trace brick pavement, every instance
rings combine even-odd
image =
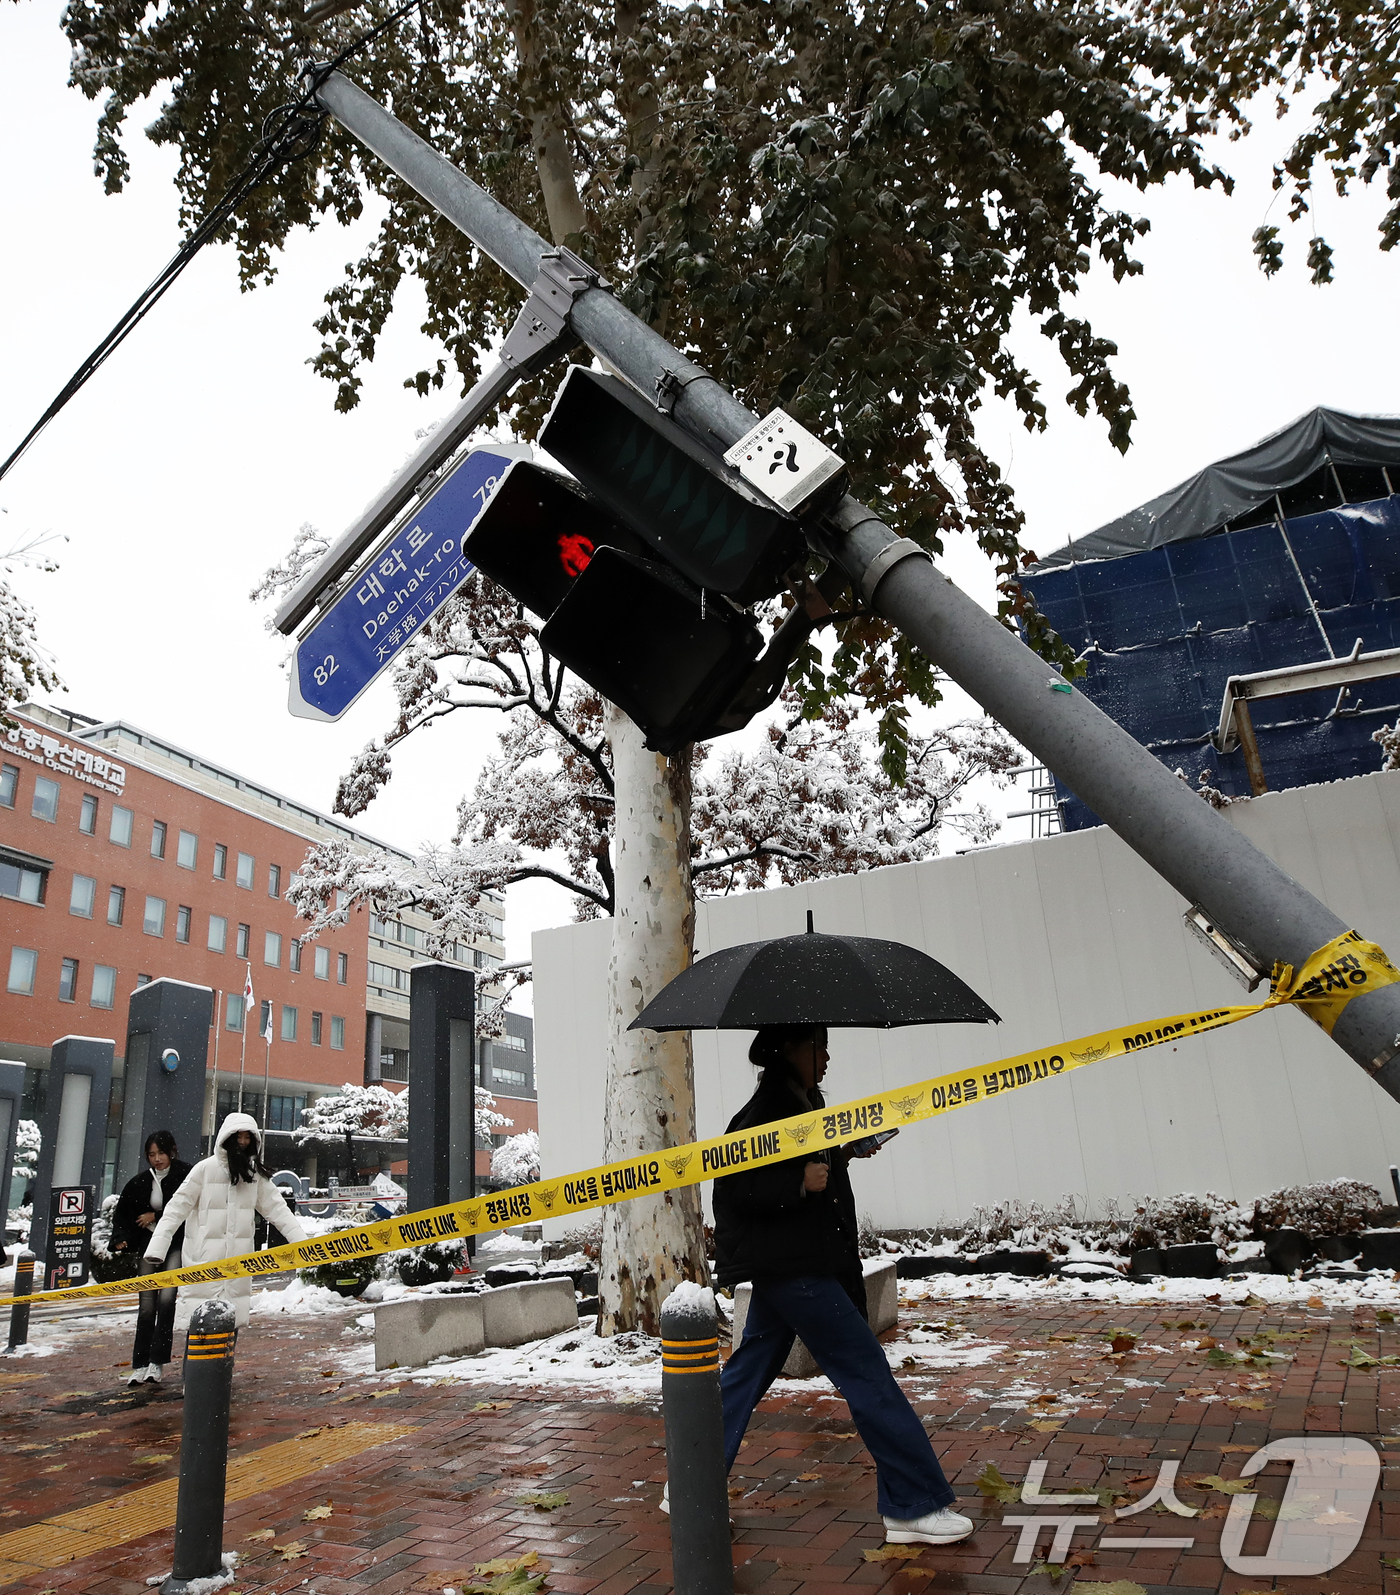
[[[1127,1579],[1154,1595],[1229,1595],[1278,1587],[1340,1595],[1400,1590],[1381,1556],[1400,1558],[1400,1482],[1389,1458],[1400,1455],[1400,1367],[1338,1365],[1400,1353],[1400,1327],[1375,1314],[1240,1306],[1241,1287],[1225,1287],[1223,1300],[1145,1310],[1037,1298],[1033,1304],[970,1300],[905,1304],[897,1334],[909,1353],[899,1374],[929,1426],[963,1509],[980,1521],[972,1540],[904,1562],[864,1560],[884,1538],[874,1508],[873,1468],[839,1399],[794,1385],[762,1405],[734,1473],[736,1589],[743,1595],[836,1595],[861,1586],[901,1595],[962,1591],[987,1595],[1094,1595],[1093,1583]],[[672,1585],[666,1520],[655,1510],[665,1469],[659,1402],[462,1382],[325,1374],[356,1331],[350,1310],[343,1318],[256,1320],[240,1341],[232,1435],[235,1455],[350,1422],[415,1426],[412,1432],[335,1465],[229,1504],[224,1545],[242,1555],[236,1588],[251,1595],[383,1595],[457,1587],[473,1564],[534,1549],[550,1563],[549,1587],[561,1595],[663,1595]],[[1094,1550],[1100,1531],[1080,1529],[1072,1543],[1093,1561],[1058,1578],[1014,1558],[1020,1533],[1001,1517],[1075,1510],[1002,1505],[977,1486],[988,1462],[1016,1484],[1034,1459],[1046,1461],[1046,1490],[1075,1486],[1140,1497],[1162,1461],[1177,1461],[1181,1479],[1237,1475],[1245,1458],[1271,1438],[1344,1433],[1366,1438],[1387,1462],[1359,1547],[1328,1575],[1284,1580],[1226,1572],[1217,1549],[1229,1495],[1178,1483],[1181,1501],[1206,1510],[1193,1520],[1147,1510],[1111,1531],[1195,1540],[1191,1549]],[[177,1474],[181,1408],[177,1387],[130,1395],[116,1383],[129,1332],[125,1323],[79,1336],[61,1356],[0,1364],[0,1535]],[[12,1591],[143,1595],[145,1579],[170,1567],[171,1534],[167,1529],[8,1584]],[[1289,1358],[1260,1370],[1216,1367],[1190,1343],[1204,1332],[1235,1349],[1242,1335]],[[983,1338],[994,1350],[979,1366],[939,1367],[967,1345],[962,1330]],[[540,1488],[568,1494],[568,1505],[541,1513],[516,1498]],[[1132,1352],[1111,1356],[1104,1331],[1123,1327],[1139,1336]],[[1288,1467],[1274,1463],[1261,1476],[1260,1493],[1281,1497]],[[1255,1524],[1244,1551],[1261,1554],[1270,1526]],[[306,1522],[304,1512],[329,1503],[332,1515]],[[294,1541],[307,1553],[283,1558]]]

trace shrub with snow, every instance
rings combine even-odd
[[[42,1142],[42,1135],[37,1122],[29,1119],[21,1119],[17,1124],[13,1171],[14,1175],[27,1181],[33,1179],[37,1172],[38,1160]]]
[[[491,1165],[492,1178],[508,1186],[514,1186],[536,1181],[540,1178],[540,1154],[538,1133],[532,1129],[508,1138],[493,1153]]]
[[[1250,1236],[1252,1219],[1249,1211],[1233,1201],[1208,1191],[1203,1198],[1191,1193],[1182,1193],[1162,1199],[1145,1196],[1129,1218],[1125,1251],[1210,1242],[1222,1247]]]
[[[1369,1184],[1349,1179],[1282,1188],[1259,1198],[1254,1206],[1253,1225],[1258,1234],[1284,1227],[1297,1228],[1312,1236],[1343,1234],[1368,1227],[1375,1221],[1382,1202],[1379,1192]]]

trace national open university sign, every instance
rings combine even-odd
[[[315,621],[297,646],[289,675],[289,711],[295,716],[328,722],[337,721],[390,664],[443,603],[455,593],[475,567],[463,555],[462,542],[512,461],[533,457],[528,445],[492,445],[472,449],[347,581],[339,595]]]

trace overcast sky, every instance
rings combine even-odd
[[[95,717],[121,717],[326,810],[348,759],[387,722],[391,695],[382,681],[335,727],[288,716],[283,640],[269,637],[247,593],[305,520],[337,534],[415,446],[414,434],[456,401],[405,392],[402,379],[437,357],[421,334],[411,292],[387,330],[357,411],[336,415],[333,386],[309,371],[320,299],[368,237],[367,226],[295,235],[274,286],[241,295],[230,250],[206,249],[144,324],[0,484],[0,548],[41,532],[65,535],[59,573],[17,575],[70,690],[53,701]],[[1313,289],[1302,266],[1307,231],[1286,227],[1290,264],[1271,282],[1256,272],[1248,240],[1270,209],[1269,169],[1287,144],[1287,131],[1269,119],[1242,145],[1222,144],[1214,156],[1240,179],[1233,199],[1177,183],[1140,201],[1154,228],[1139,250],[1146,274],[1121,285],[1099,272],[1081,295],[1080,312],[1117,345],[1139,418],[1126,458],[1110,448],[1101,422],[1076,418],[1058,399],[1069,386],[1049,346],[1027,325],[1023,348],[1052,402],[1050,432],[1030,438],[1005,406],[989,404],[982,427],[983,445],[1002,463],[1028,514],[1027,544],[1043,554],[1319,405],[1366,412],[1396,412],[1398,255],[1381,256],[1374,242],[1382,195],[1319,196],[1319,226],[1337,251],[1337,284]],[[54,0],[0,6],[0,209],[7,243],[0,260],[5,337],[0,402],[0,457],[5,456],[81,360],[178,245],[172,154],[132,141],[133,180],[123,196],[105,197],[90,168],[95,108],[66,86],[67,53]],[[461,716],[395,751],[396,780],[358,824],[405,847],[444,837],[491,741],[491,724]],[[555,888],[512,888],[507,922],[510,955],[527,956],[529,931],[571,917]],[[949,549],[948,571],[986,603],[992,582],[971,550]],[[1026,806],[1023,794],[1001,794],[1002,811]]]

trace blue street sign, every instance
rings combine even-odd
[[[445,601],[453,595],[475,567],[462,555],[462,542],[511,462],[532,457],[528,446],[494,445],[474,448],[358,570],[297,646],[290,673],[289,710],[295,716],[325,721],[338,721]]]

